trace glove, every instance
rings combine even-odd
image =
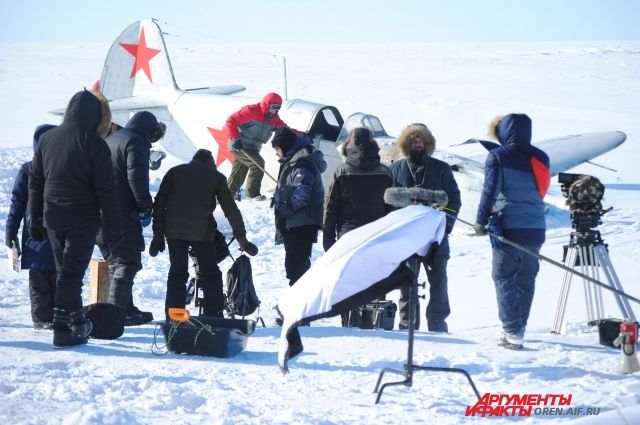
[[[146,209],[138,211],[138,217],[141,223],[142,227],[146,227],[150,225],[151,224],[152,212],[152,208],[146,208]]]
[[[5,240],[5,244],[9,249],[13,248],[14,245],[18,247],[19,243],[17,236],[10,233],[6,233]]]
[[[29,228],[29,232],[31,236],[31,239],[35,241],[42,241],[44,238],[44,229],[41,227],[35,227],[33,226]]]
[[[258,254],[258,247],[254,244],[248,241],[246,237],[247,236],[236,237],[241,249],[251,256],[254,256]]]
[[[485,225],[479,224],[477,223],[473,225],[473,228],[477,236],[484,236],[488,234],[488,231]]]
[[[336,242],[335,238],[329,237],[325,237],[327,238],[323,238],[323,247],[325,252],[329,250],[335,243]]]
[[[163,252],[165,249],[165,240],[163,235],[154,235],[149,247],[149,255],[152,257],[156,257],[159,252]]]
[[[242,150],[243,148],[242,142],[241,139],[236,139],[231,142],[231,147],[232,151],[236,151],[238,152]]]

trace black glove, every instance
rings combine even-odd
[[[16,247],[19,243],[17,236],[17,235],[12,234],[7,232],[5,238],[5,244],[9,249],[13,248],[15,242]]]
[[[240,152],[243,148],[242,142],[241,139],[236,139],[231,142],[231,147],[232,151]]]
[[[336,242],[335,238],[327,237],[325,238],[323,238],[323,247],[325,252],[329,250],[335,243]]]
[[[241,236],[236,238],[239,244],[241,249],[251,256],[254,256],[258,254],[258,247],[254,244],[248,241],[246,237],[247,236]]]
[[[31,236],[31,239],[35,241],[42,241],[45,237],[44,233],[44,229],[42,227],[32,226],[29,228],[29,232]]]
[[[165,249],[165,240],[163,235],[154,235],[149,247],[149,255],[152,257],[156,257],[159,252],[163,252]]]

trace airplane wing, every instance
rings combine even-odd
[[[543,151],[550,157],[550,170],[553,175],[566,171],[614,149],[623,143],[627,137],[625,133],[620,131],[610,131],[563,136],[532,143]],[[485,149],[490,150],[501,145],[496,143],[477,139],[470,139],[456,146],[474,143],[480,143]]]
[[[553,175],[563,172],[579,165],[614,149],[623,143],[627,137],[625,133],[620,131],[612,131],[610,132],[601,132],[567,136],[550,139],[534,143],[535,146],[543,150],[550,157],[550,170]]]

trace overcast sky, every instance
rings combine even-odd
[[[550,41],[607,40],[640,40],[640,1],[636,0],[328,0],[189,0],[175,1],[141,0],[113,0],[96,2],[89,0],[0,0],[0,42],[111,42],[129,23],[146,18],[156,18],[177,28],[184,27],[211,37],[236,42],[338,42],[381,42]]]

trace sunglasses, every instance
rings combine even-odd
[[[269,108],[273,110],[278,111],[281,107],[281,105],[275,104],[271,104]]]

